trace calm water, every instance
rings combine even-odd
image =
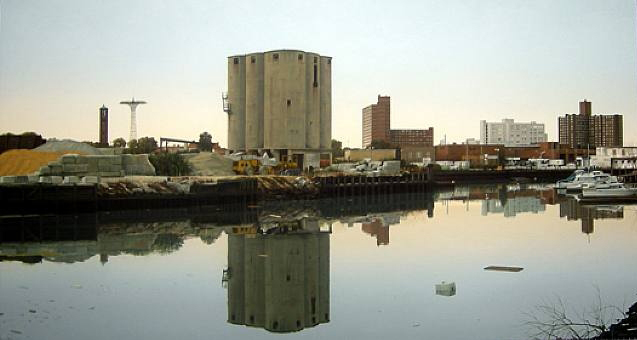
[[[190,216],[181,212],[157,216],[141,213],[134,216],[103,215],[30,227],[23,233],[4,225],[0,252],[0,339],[259,339],[263,338],[358,339],[529,339],[528,314],[538,305],[560,298],[576,312],[595,305],[599,290],[604,303],[624,307],[637,301],[637,219],[636,206],[580,206],[574,201],[557,197],[551,190],[498,186],[460,188],[432,195],[400,196],[324,203],[270,204],[245,212],[226,215],[214,211]],[[489,265],[522,267],[520,272],[486,271]],[[455,282],[455,292],[450,287],[436,294],[435,284]],[[255,226],[268,230],[272,233],[254,235]]]

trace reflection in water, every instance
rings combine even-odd
[[[619,205],[582,205],[574,199],[569,198],[559,203],[560,205],[560,217],[565,217],[569,220],[581,220],[582,229],[582,233],[591,234],[594,232],[594,220],[599,219],[623,219],[624,215],[623,206]]]
[[[482,201],[482,215],[485,216],[491,213],[501,213],[506,217],[514,217],[519,213],[537,213],[545,211],[545,204],[537,197],[515,197],[513,198],[506,198],[504,205],[501,200],[491,199]]]
[[[467,209],[480,206],[481,210],[464,216],[473,219],[481,215],[499,214],[510,218],[522,213],[546,213],[546,205],[559,205],[559,216],[571,220],[581,220],[583,232],[592,234],[594,219],[624,218],[624,207],[609,205],[587,206],[567,197],[557,196],[551,188],[501,185],[497,186],[458,186],[454,190],[437,193],[338,198],[334,200],[290,202],[262,202],[258,208],[227,212],[218,209],[213,211],[153,212],[144,211],[131,215],[115,213],[76,217],[0,218],[0,260],[36,263],[43,261],[77,263],[98,255],[103,264],[108,265],[109,257],[121,255],[167,254],[182,249],[187,238],[197,238],[210,245],[225,232],[228,236],[227,268],[223,276],[227,290],[227,319],[224,310],[215,318],[216,326],[227,323],[261,328],[273,332],[294,332],[329,322],[331,314],[341,314],[338,305],[344,301],[330,301],[330,231],[322,228],[333,223],[360,227],[362,232],[374,237],[378,246],[390,244],[389,229],[406,220],[411,232],[423,233],[413,221],[421,222],[434,216],[434,202],[442,200],[483,201],[479,204],[467,204]],[[419,269],[411,266],[402,269],[417,278],[418,293],[409,295],[406,299],[425,295],[433,298],[426,303],[441,303],[433,309],[457,308],[458,299],[438,297],[457,295],[455,282],[439,282],[443,279],[459,281],[464,286],[462,296],[476,294],[482,276],[464,276],[464,263],[455,259],[455,254],[446,258],[430,256],[420,272],[437,274],[414,274]],[[413,251],[418,245],[386,248],[384,260],[388,268],[406,258],[417,258],[427,251]],[[457,245],[457,237],[447,237],[436,228],[441,223],[451,227],[457,220],[439,218],[431,223],[431,234],[439,233],[438,238],[432,238],[432,254],[442,251],[438,244]],[[521,261],[527,269],[516,277],[521,282],[538,275],[538,264],[531,256]],[[498,274],[490,273],[486,291],[509,286]],[[557,220],[557,216],[541,217],[537,216],[519,225],[530,230],[543,221]],[[523,268],[499,267],[495,266],[484,270],[519,271]],[[377,275],[378,268],[371,269],[364,264],[353,270],[367,271]],[[367,290],[383,289],[384,279],[380,279]],[[313,330],[324,332],[341,328],[324,325]],[[225,293],[219,289],[217,304],[224,305]],[[485,223],[503,223],[501,218],[484,218]],[[246,331],[245,327],[231,326],[228,333]],[[217,258],[215,273],[222,270],[224,260]],[[534,244],[532,238],[527,245],[524,239],[515,239],[522,247]],[[456,271],[446,269],[448,262],[462,267]],[[486,263],[467,263],[472,268],[481,269]],[[203,268],[210,272],[210,259],[206,258]],[[403,235],[396,232],[392,242],[399,242]],[[433,286],[437,297],[428,289],[422,294],[422,288]],[[334,242],[332,252],[338,252],[338,244]],[[374,242],[366,237],[359,244]],[[56,266],[41,266],[45,272]],[[339,290],[346,286],[345,280],[340,281]],[[88,270],[89,266],[75,266],[80,270]],[[186,252],[173,256],[192,256]],[[544,282],[547,277],[541,276],[537,282]],[[358,284],[344,289],[358,289]],[[349,243],[339,248],[349,249]],[[346,236],[342,242],[353,240]],[[460,250],[461,256],[470,256]]]
[[[329,232],[320,232],[317,227],[314,231],[298,230],[280,234],[237,234],[231,233],[228,237],[228,260],[227,279],[228,301],[228,323],[258,327],[274,332],[288,332],[297,331],[323,323],[329,322],[329,251],[330,245]]]
[[[169,253],[182,247],[185,238],[198,237],[207,244],[213,243],[227,226],[235,226],[230,230],[266,228],[270,225],[280,225],[284,220],[295,221],[309,217],[328,224],[338,221],[350,225],[360,222],[362,231],[374,237],[378,246],[390,244],[390,226],[400,223],[401,216],[410,211],[426,210],[429,218],[434,216],[434,201],[459,200],[466,201],[481,200],[481,215],[502,214],[506,217],[513,217],[520,213],[543,213],[546,205],[559,205],[559,216],[572,220],[581,220],[583,233],[590,234],[594,232],[594,219],[623,219],[625,208],[621,205],[582,205],[573,198],[556,195],[552,188],[533,186],[490,185],[486,186],[457,186],[452,190],[429,193],[421,193],[375,197],[352,197],[341,201],[337,200],[288,202],[264,202],[260,209],[231,208],[191,211],[185,210],[169,211],[104,213],[95,215],[69,216],[43,216],[23,218],[0,217],[0,260],[16,260],[28,263],[37,263],[45,259],[49,261],[70,263],[84,261],[98,254],[102,263],[106,263],[109,257],[122,254],[143,255],[153,253]]]
[[[390,240],[389,237],[389,230],[390,225],[400,224],[400,214],[392,214],[386,213],[376,217],[371,218],[371,222],[361,222],[361,230],[371,236],[376,238],[377,246],[384,245],[388,245]]]

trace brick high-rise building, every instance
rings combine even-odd
[[[568,145],[574,148],[618,147],[623,147],[623,116],[619,114],[607,115],[592,115],[591,103],[585,100],[579,103],[579,114],[567,114],[558,118],[559,143]]]
[[[374,140],[382,141],[393,145],[397,147],[406,146],[425,146],[429,147],[433,146],[433,127],[426,129],[398,129],[394,130],[390,129],[390,96],[378,96],[378,103],[363,108],[362,113],[363,122],[362,127],[362,147],[366,149]]]
[[[362,109],[362,118],[363,122],[362,131],[362,147],[364,148],[370,145],[375,139],[389,143],[391,142],[390,129],[390,96],[382,96],[378,95],[378,100],[376,104],[370,105]]]
[[[390,138],[391,144],[398,146],[411,145],[429,146],[433,146],[433,126],[428,129],[402,129],[398,130],[394,129],[390,130]]]

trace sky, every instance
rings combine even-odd
[[[351,147],[361,146],[362,108],[376,102],[378,94],[391,96],[391,128],[435,128],[434,143],[446,137],[447,142],[461,142],[468,138],[479,138],[479,120],[499,121],[505,118],[544,123],[550,140],[557,140],[557,115],[577,112],[579,100],[591,100],[594,113],[619,113],[624,115],[624,145],[637,145],[637,135],[630,132],[637,126],[637,43],[635,19],[636,9],[634,0],[501,0],[337,1],[87,0],[0,0],[0,133],[34,131],[48,137],[98,141],[98,110],[103,104],[109,107],[109,140],[129,136],[130,110],[118,102],[134,97],[149,102],[137,109],[137,136],[195,139],[205,130],[224,147],[227,143],[227,117],[222,108],[221,93],[227,89],[227,56],[278,49],[297,49],[332,56],[332,137]]]

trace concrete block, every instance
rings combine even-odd
[[[38,171],[40,175],[49,175],[51,172],[49,167],[47,166],[43,166],[41,167],[40,167],[39,171]]]
[[[59,175],[63,173],[63,166],[60,164],[49,164],[50,174],[55,175]]]
[[[28,183],[28,176],[15,176],[16,178],[15,183],[25,184]]]
[[[52,183],[51,177],[49,176],[40,176],[39,179],[39,183]]]
[[[124,177],[124,176],[128,175],[126,173],[126,170],[121,170],[120,172],[120,176]]]
[[[61,163],[64,164],[76,164],[77,160],[79,155],[75,154],[66,154],[61,157]]]
[[[39,181],[40,176],[36,175],[31,175],[29,176],[28,177],[28,183],[38,183]]]
[[[88,155],[90,156],[82,156],[78,158],[78,163],[82,163],[83,164],[85,163],[90,164],[94,164],[97,166],[99,162],[100,156]]]
[[[87,172],[88,170],[88,164],[63,164],[63,172],[66,173],[70,173]]]
[[[120,176],[120,172],[101,171],[100,171],[98,174],[101,177],[118,177]]]
[[[100,178],[97,176],[86,176],[81,179],[81,183],[90,184],[88,183],[93,184],[100,183]]]
[[[51,182],[53,184],[61,184],[63,180],[63,177],[61,176],[50,176]]]
[[[95,172],[99,171],[99,167],[97,163],[98,162],[93,162],[95,163],[87,163],[87,172]]]
[[[113,164],[121,165],[123,163],[121,155],[118,155],[114,157],[113,158],[112,160]]]
[[[114,163],[113,162],[112,158],[104,156],[103,156],[98,160],[98,164],[100,167],[105,166],[110,166]]]
[[[16,176],[3,176],[1,177],[0,178],[0,183],[16,183]]]
[[[79,183],[79,177],[77,176],[65,176],[63,180],[63,183],[66,184]]]

